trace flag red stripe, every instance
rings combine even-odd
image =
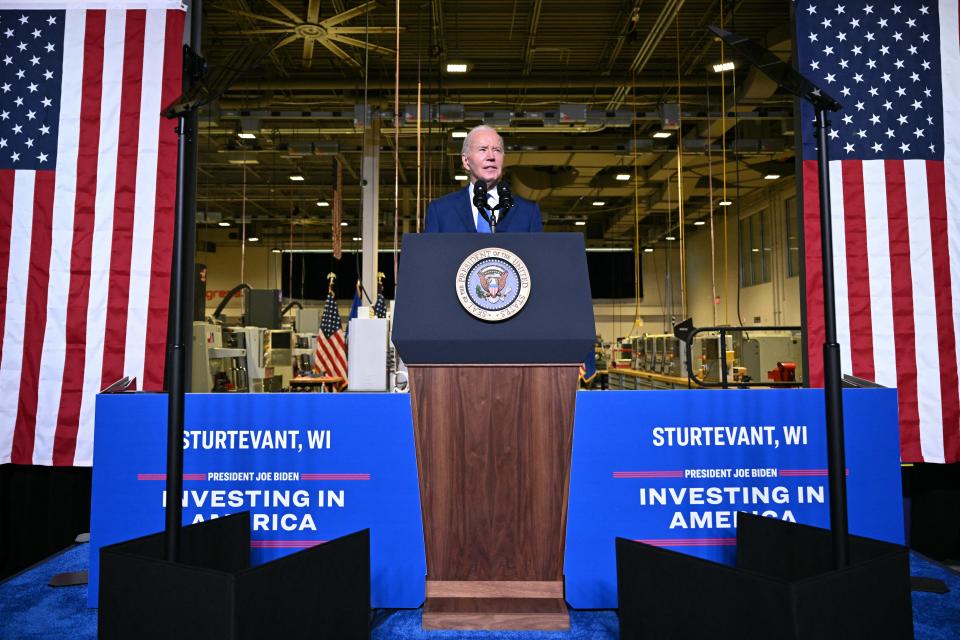
[[[5,323],[11,234],[13,198],[15,171],[9,170],[0,171],[0,286],[0,326],[0,361],[2,361],[3,338]]]
[[[807,346],[810,387],[822,387],[824,383],[823,374],[822,347],[825,341],[823,298],[822,261],[817,160],[803,160],[803,168],[804,246],[805,250]]]
[[[101,10],[87,11],[84,47],[83,92],[80,103],[79,147],[77,162],[77,183],[66,329],[66,350],[62,388],[53,455],[53,465],[73,465],[83,388],[93,229],[94,225],[99,144],[105,23],[106,13]]]
[[[177,149],[176,120],[160,119],[159,128],[153,255],[151,270],[149,306],[147,325],[143,383],[141,388],[145,390],[159,390],[163,388],[165,356],[167,337],[169,298],[171,270],[177,162]],[[161,105],[166,108],[181,92],[181,59],[180,50],[182,42],[184,14],[179,11],[168,11],[166,20]]]
[[[342,333],[339,331],[326,340],[319,338],[316,351],[319,359],[326,370],[333,375],[345,377],[346,367],[345,361],[344,344]]]
[[[129,291],[138,151],[144,40],[145,34],[146,12],[142,10],[129,10],[126,15],[123,72],[118,138],[120,143],[117,156],[113,232],[111,248],[110,269],[101,382],[101,389],[123,376]]]
[[[849,319],[850,325],[851,369],[856,376],[870,380],[875,380],[869,263],[867,252],[867,235],[862,162],[858,160],[841,162],[843,191]]]
[[[916,351],[911,259],[905,177],[903,161],[887,159],[885,166],[888,229],[894,328],[898,343],[897,358],[897,384],[899,397],[901,452],[903,458],[911,460],[922,460],[920,438],[916,375]]]
[[[33,215],[31,229],[31,246],[25,315],[23,355],[17,417],[15,425],[11,459],[13,463],[32,464],[36,427],[40,362],[46,325],[49,272],[52,241],[52,214],[55,183],[55,173],[50,171],[36,171],[33,199]]]
[[[948,462],[957,460],[960,456],[960,389],[956,364],[956,337],[954,332],[952,290],[944,163],[936,161],[927,161],[928,201],[930,212],[930,225],[938,335],[938,349],[941,356],[940,365],[941,406],[943,430],[944,460]]]

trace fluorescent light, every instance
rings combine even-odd
[[[665,131],[658,131],[653,134],[652,138],[669,138],[672,134],[671,132]]]
[[[345,222],[341,222],[340,225],[341,227],[345,227],[349,225],[349,223]]]
[[[631,177],[630,174],[626,173],[619,173],[614,177],[619,181],[629,181]]]
[[[754,248],[753,247],[752,252],[757,253],[760,251],[759,248]]]
[[[647,247],[642,250],[646,253],[650,253],[654,252],[654,249],[651,247]]]
[[[253,133],[249,132],[242,132],[237,134],[237,137],[241,139],[255,139],[256,137],[257,136]]]
[[[465,181],[469,179],[467,175],[459,174],[458,174],[454,176],[454,179],[458,181]]]
[[[719,206],[731,206],[733,202],[726,200],[725,200],[718,202]]]
[[[604,201],[596,200],[598,201],[593,201],[592,204],[594,206],[603,206],[606,204],[605,201]]]
[[[468,65],[465,63],[448,63],[446,66],[446,71],[449,73],[466,73],[468,70]]]
[[[248,238],[249,243],[250,242],[257,242],[259,241],[259,237],[257,236],[252,236]]]
[[[324,201],[317,201],[316,204],[319,207],[329,207],[330,203],[328,201],[322,200]]]
[[[468,132],[460,130],[456,130],[451,132],[451,137],[457,139],[462,139],[467,137],[468,133]]]
[[[275,248],[270,251],[273,253],[278,254],[282,253],[281,249],[277,248]]]
[[[234,159],[229,159],[228,162],[229,164],[238,165],[253,165],[258,164],[258,160],[255,158],[236,158]]]
[[[665,235],[665,240],[670,241],[675,241],[677,237],[670,235],[666,236]]]
[[[362,241],[362,237],[354,237],[351,239],[355,242],[360,242]]]
[[[703,220],[698,220],[693,223],[695,227],[696,226],[702,226],[706,224],[707,223]]]
[[[304,176],[303,176],[299,174],[289,175],[289,180],[299,182],[304,181]]]
[[[576,226],[585,226],[587,222],[579,220],[577,221],[575,221],[574,224]]]
[[[775,180],[780,178],[781,176],[778,174],[771,173],[764,176],[765,181],[766,180]]]
[[[218,226],[223,227],[227,227],[231,226],[231,223],[226,221],[220,221],[222,222],[218,222]]]
[[[719,73],[721,72],[734,70],[735,66],[734,62],[730,61],[719,63],[712,65],[713,71]]]

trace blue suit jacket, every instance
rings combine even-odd
[[[424,232],[475,233],[476,229],[469,197],[469,188],[465,188],[430,202],[427,211]],[[536,203],[514,196],[514,204],[497,228],[497,232],[539,232],[543,230],[540,209]]]

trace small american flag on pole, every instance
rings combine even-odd
[[[843,110],[830,115],[830,184],[838,334],[843,372],[898,388],[902,461],[953,462],[960,460],[960,408],[957,337],[960,326],[960,37],[957,0],[922,2],[799,0],[795,5],[799,70],[839,100]],[[824,327],[818,191],[812,108],[803,103],[803,183],[807,316],[811,384],[822,387]]]
[[[163,382],[171,260],[177,153],[176,123],[160,117],[161,108],[180,95],[184,13],[179,1],[141,0],[127,10],[124,2],[98,3],[89,10],[84,2],[28,2],[4,2],[0,14],[0,337],[0,463],[83,466],[92,464],[95,395],[101,388],[125,375],[142,380],[144,389],[160,390]]]
[[[342,324],[333,288],[333,274],[329,274],[330,283],[318,334],[314,354],[314,372],[342,377],[346,386],[347,378],[347,368],[346,349]]]

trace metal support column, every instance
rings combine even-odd
[[[367,132],[364,138],[362,165],[362,217],[361,224],[362,246],[362,284],[370,299],[362,301],[364,305],[371,304],[376,300],[378,261],[379,197],[379,170],[380,124],[379,119],[367,117]]]

